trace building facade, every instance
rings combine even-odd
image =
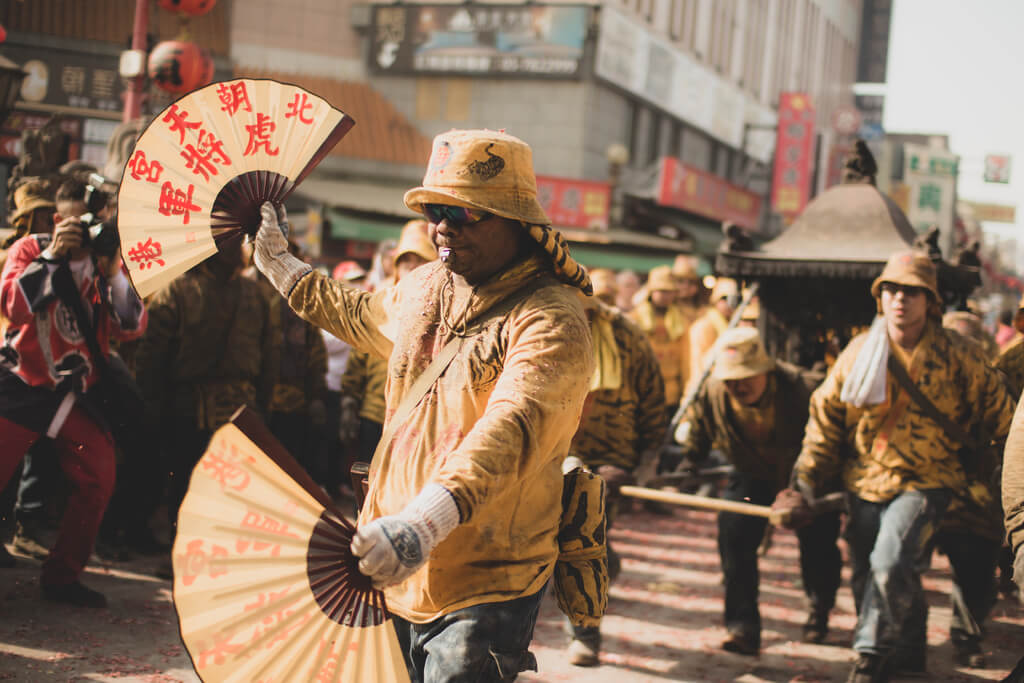
[[[308,87],[357,119],[355,127],[296,193],[297,212],[305,214],[307,234],[326,259],[367,256],[375,240],[391,236],[409,215],[400,201],[403,191],[419,181],[433,135],[456,126],[504,129],[532,144],[543,203],[585,264],[646,270],[686,250],[711,259],[726,220],[765,237],[775,229],[769,204],[780,95],[801,92],[812,106],[814,130],[827,131],[835,111],[852,105],[864,6],[861,0],[639,0],[553,4],[504,2],[364,4],[346,0],[218,0],[214,15],[200,19],[221,22],[219,35],[194,38],[215,42],[230,74],[274,77]],[[116,54],[129,34],[133,0],[102,0],[118,7],[124,24],[110,34],[91,36],[87,48]],[[5,19],[12,45],[30,44],[53,29],[45,21],[13,16],[11,9]],[[40,15],[67,13],[75,3],[67,0],[7,4],[44,5]]]

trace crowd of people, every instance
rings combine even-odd
[[[954,576],[952,638],[959,665],[984,667],[984,623],[1000,591],[1016,597],[1011,575],[1024,585],[1024,417],[1013,418],[1024,378],[1024,314],[989,332],[974,312],[944,312],[934,263],[915,250],[894,254],[870,289],[880,315],[827,368],[802,369],[769,356],[758,328],[759,300],[734,279],[702,277],[697,259],[683,254],[645,274],[580,267],[538,203],[529,145],[500,131],[451,131],[438,136],[422,185],[406,193],[405,204],[424,218],[407,222],[398,241],[381,243],[371,264],[343,261],[329,271],[313,267],[287,235],[287,212],[266,204],[254,243],[231,242],[143,302],[135,294],[116,253],[98,253],[82,220],[90,188],[73,172],[58,185],[30,181],[17,188],[0,287],[0,483],[12,491],[13,549],[44,560],[40,582],[43,598],[88,607],[105,607],[107,598],[79,581],[91,553],[163,555],[165,577],[173,576],[169,545],[190,474],[211,436],[243,404],[258,411],[281,443],[334,499],[361,501],[352,549],[362,569],[386,594],[412,681],[508,680],[537,664],[528,649],[544,589],[551,584],[571,624],[570,662],[582,667],[600,664],[602,606],[622,566],[605,533],[628,503],[621,489],[667,472],[698,478],[711,462],[728,466],[720,497],[773,507],[798,536],[808,613],[802,637],[823,643],[840,583],[840,538],[849,546],[857,615],[852,683],[876,683],[898,673],[926,671],[926,604],[920,579],[936,549],[948,556]],[[725,598],[726,651],[754,657],[761,649],[757,551],[765,542],[767,519],[723,511],[717,518]],[[370,467],[365,492],[348,474],[356,460]],[[834,491],[846,494],[845,512],[817,504]],[[17,561],[0,544],[0,566]]]

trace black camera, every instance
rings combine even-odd
[[[83,246],[91,247],[97,255],[106,256],[113,256],[120,247],[120,240],[115,218],[107,221],[102,221],[97,215],[108,205],[109,197],[101,188],[107,182],[104,177],[95,173],[91,173],[86,187],[85,200],[87,212],[79,217],[83,228]]]

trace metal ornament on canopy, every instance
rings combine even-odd
[[[893,253],[915,247],[927,251],[938,268],[940,289],[947,304],[962,303],[981,280],[966,251],[955,265],[944,261],[937,245],[937,230],[920,236],[897,204],[865,179],[829,188],[810,202],[793,224],[776,238],[757,247],[730,228],[716,258],[716,272],[721,275],[760,283],[761,325],[766,347],[775,357],[810,368],[839,350],[861,329],[870,324],[877,312],[877,305],[868,288]]]

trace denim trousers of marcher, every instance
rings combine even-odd
[[[950,491],[942,489],[905,491],[884,503],[870,502],[852,495],[847,530],[853,565],[852,586],[857,606],[858,619],[852,648],[859,653],[882,655],[925,652],[927,607],[920,577],[928,567],[939,524],[950,500]]]
[[[513,681],[521,670],[536,670],[536,659],[528,649],[532,637],[544,588],[533,595],[503,602],[487,603],[456,610],[428,623],[416,624],[394,617],[395,627],[412,683],[491,683]]]

